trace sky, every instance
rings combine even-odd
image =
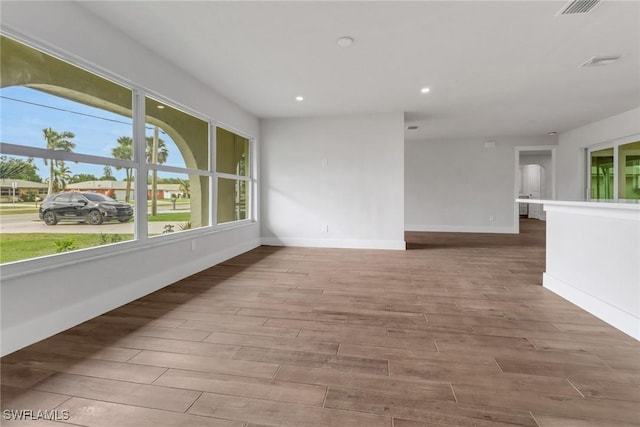
[[[46,142],[43,136],[43,129],[50,127],[59,133],[69,131],[75,134],[73,141],[76,145],[73,152],[112,158],[112,149],[117,146],[117,139],[122,136],[133,136],[132,118],[119,115],[22,86],[14,86],[0,89],[0,143],[9,143],[42,148],[46,148]],[[174,141],[166,134],[161,134],[160,138],[165,141],[169,154],[166,165],[184,167],[185,163]],[[65,165],[71,169],[72,174],[87,173],[101,177],[104,173],[104,165],[78,164],[66,161]],[[35,163],[38,168],[38,175],[44,179],[48,178],[48,168],[41,159],[36,159]],[[125,176],[124,170],[111,169],[113,174],[119,180],[123,180]],[[162,174],[167,177],[175,174]],[[148,135],[153,133],[148,130]]]

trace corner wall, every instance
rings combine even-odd
[[[403,133],[404,121],[402,113],[379,114],[288,119],[268,119],[261,122],[261,147],[262,229],[263,243],[271,245],[357,248],[404,249],[404,154]]]
[[[405,213],[406,231],[484,232],[491,233],[516,233],[514,221],[515,146],[549,145],[550,139],[546,137],[513,137],[495,138],[495,146],[487,149],[482,138],[438,141],[407,141],[405,145]]]

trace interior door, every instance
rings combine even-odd
[[[522,167],[522,193],[532,199],[540,199],[542,194],[542,182],[543,168],[539,165],[526,165]],[[528,204],[528,218],[542,219],[543,214],[542,205],[538,204]]]

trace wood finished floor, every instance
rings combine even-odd
[[[67,410],[73,425],[110,427],[171,426],[257,427],[261,426],[410,427],[445,426],[613,426],[640,425],[640,344],[540,286],[544,263],[544,222],[525,220],[519,236],[436,233],[407,233],[409,251],[374,251],[261,247],[1,359],[2,409]],[[22,422],[2,420],[2,425],[50,427],[69,424],[45,421]]]

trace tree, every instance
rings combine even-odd
[[[49,181],[49,188],[51,188],[53,192],[63,191],[71,178],[71,170],[63,164],[62,165],[54,169],[54,174],[53,181]]]
[[[157,161],[153,162],[153,153],[154,137],[150,136],[146,138],[146,150],[145,148],[147,162],[150,163],[162,164],[166,162],[168,158],[169,153],[165,143],[162,139],[158,138],[157,157]]]
[[[148,163],[162,164],[166,162],[169,154],[166,144],[162,139],[157,138],[157,147],[154,155],[154,136],[150,136],[145,138],[145,156]],[[133,161],[134,157],[134,150],[132,137],[122,136],[117,139],[118,145],[112,149],[112,154],[114,158]],[[131,185],[133,181],[133,172],[132,168],[124,168],[125,172],[125,180],[127,184],[125,195],[125,201],[130,201]],[[153,178],[157,175],[155,171],[151,178],[153,188],[153,182],[157,182],[157,178]],[[155,200],[155,191],[153,191],[152,199]],[[117,171],[122,168],[116,167]]]
[[[103,175],[100,179],[101,180],[115,181],[117,180],[113,175],[111,167],[109,165],[105,165]]]
[[[74,175],[70,178],[69,183],[75,183],[91,181],[97,181],[98,179],[99,178],[92,174],[81,173],[83,174],[76,174]]]
[[[113,157],[124,160],[133,160],[133,142],[132,137],[122,136],[117,139],[118,146],[112,149],[112,153]],[[132,168],[128,168],[124,167],[125,175],[126,184],[125,201],[130,202],[131,185],[133,177],[133,172]],[[121,169],[121,167],[116,167],[117,171]]]
[[[154,164],[161,164],[166,162],[168,155],[168,150],[163,140],[159,138],[159,129],[156,125],[154,128],[154,135],[151,137],[146,137],[146,144],[145,149],[147,162]],[[157,215],[157,169],[152,169],[152,196],[151,213],[153,216]]]
[[[76,145],[75,143],[71,141],[76,135],[72,132],[66,131],[60,133],[55,131],[50,127],[43,129],[43,136],[46,142],[46,148],[50,150],[57,150],[71,152]],[[44,164],[50,166],[49,170],[48,193],[49,194],[53,193],[56,172],[56,168],[64,168],[64,160],[44,159]]]
[[[178,179],[180,186],[180,191],[184,194],[186,198],[190,198],[190,181],[187,179]]]
[[[42,178],[37,173],[38,167],[35,166],[33,158],[31,158],[24,160],[17,158],[5,156],[0,156],[0,179],[17,179],[35,182],[42,182]]]

